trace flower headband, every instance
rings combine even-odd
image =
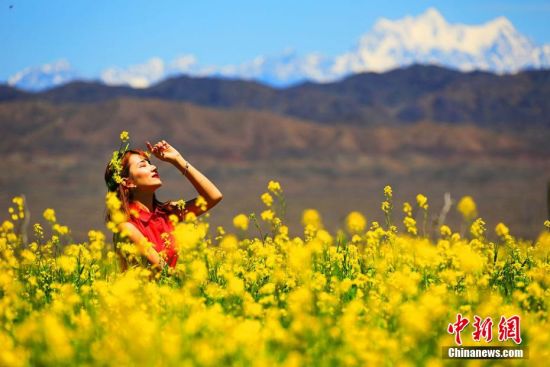
[[[128,149],[129,145],[129,135],[127,131],[122,131],[120,135],[121,144],[118,150],[114,151],[111,159],[109,163],[109,167],[114,172],[107,183],[108,191],[116,191],[119,184],[123,181],[120,175],[122,171],[122,158]],[[124,142],[126,144],[124,147]]]

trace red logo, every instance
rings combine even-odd
[[[447,329],[448,333],[453,334],[455,334],[455,340],[456,344],[461,345],[462,343],[460,334],[463,329],[468,325],[469,321],[467,318],[463,318],[461,314],[459,312],[457,315],[457,320],[454,324],[449,324]]]
[[[519,316],[515,315],[507,319],[502,315],[498,325],[499,331],[499,335],[498,337],[499,341],[504,341],[510,339],[512,339],[516,344],[520,344],[522,340],[520,334],[520,320]]]
[[[489,343],[492,339],[492,330],[493,322],[491,318],[492,317],[488,317],[482,321],[482,320],[479,316],[475,315],[474,317],[475,321],[473,325],[476,330],[472,333],[474,341],[480,341],[481,336]]]
[[[508,318],[501,316],[498,326],[498,341],[505,341],[509,339],[513,340],[516,344],[520,344],[522,340],[520,333],[520,316],[515,315]],[[483,319],[475,314],[473,323],[474,331],[472,334],[472,339],[478,343],[483,338],[487,342],[492,341],[493,337],[492,330],[493,322],[490,316]],[[456,322],[449,324],[447,330],[449,334],[454,334],[456,345],[462,345],[461,333],[470,322],[467,318],[458,313],[457,316]]]

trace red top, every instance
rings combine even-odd
[[[138,229],[154,246],[155,250],[165,257],[167,264],[171,267],[175,267],[178,258],[178,254],[174,247],[174,239],[172,235],[172,232],[174,228],[168,217],[169,214],[167,214],[160,209],[157,205],[152,213],[142,205],[138,204],[135,202],[130,202],[129,207],[131,214],[129,220],[129,222],[135,225]],[[132,214],[132,210],[134,210],[138,213],[137,218]],[[167,245],[165,241],[169,241]]]

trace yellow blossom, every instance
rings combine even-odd
[[[367,222],[365,218],[360,212],[356,211],[351,211],[346,218],[346,226],[347,230],[351,233],[357,233],[361,232],[365,229]]]
[[[238,240],[233,234],[229,234],[224,236],[220,243],[220,248],[224,249],[226,251],[233,251],[237,249],[238,247]]]
[[[463,244],[458,244],[453,247],[454,252],[459,260],[461,269],[467,272],[478,272],[482,270],[483,266],[483,259],[476,251],[472,250],[470,246]]]
[[[126,131],[122,131],[120,135],[120,140],[123,142],[127,142],[125,141],[129,140],[129,133]]]
[[[429,209],[428,208],[428,201],[427,197],[422,194],[418,194],[416,197],[417,205],[421,208],[425,210]]]
[[[169,220],[173,226],[176,226],[179,221],[179,220],[178,216],[174,214],[170,214],[169,216]]]
[[[470,228],[470,231],[472,235],[476,238],[481,238],[484,236],[485,232],[485,223],[481,218],[477,218],[472,224]]]
[[[56,217],[54,209],[48,208],[43,212],[43,216],[47,221],[52,223],[56,222]]]
[[[265,221],[269,221],[273,220],[274,216],[274,212],[270,209],[266,210],[264,210],[261,214],[261,218]]]
[[[207,203],[205,199],[200,195],[196,198],[195,203],[196,207],[197,206],[203,210],[203,211],[207,209]]]
[[[270,207],[273,203],[273,197],[267,192],[266,192],[261,195],[261,199],[266,206]]]
[[[190,270],[191,278],[200,283],[207,281],[208,277],[208,270],[206,266],[203,261],[197,259],[192,261],[190,265],[189,264]]]
[[[31,251],[27,249],[25,249],[21,252],[21,256],[23,260],[23,263],[29,265],[33,263],[36,259],[36,255]]]
[[[75,258],[71,256],[66,256],[62,255],[57,259],[57,263],[60,269],[67,275],[73,273],[76,269],[77,263]]]
[[[100,230],[89,230],[85,242],[75,243],[61,234],[70,232],[69,228],[58,224],[52,211],[50,239],[39,224],[33,226],[36,238],[25,241],[20,222],[5,221],[0,228],[0,366],[99,364],[103,365],[221,365],[233,362],[240,365],[322,365],[327,354],[335,364],[347,366],[410,365],[440,366],[445,364],[440,357],[440,347],[455,343],[447,328],[459,312],[473,323],[473,316],[492,317],[494,338],[500,316],[521,315],[521,335],[529,344],[531,365],[545,365],[549,349],[550,331],[547,315],[550,280],[550,231],[544,230],[536,240],[514,238],[502,222],[494,228],[500,240],[492,242],[485,238],[485,223],[480,218],[467,223],[474,239],[463,238],[446,224],[436,228],[442,235],[434,241],[430,235],[420,238],[406,234],[417,234],[414,212],[420,209],[427,223],[427,200],[403,205],[405,231],[373,221],[369,230],[362,213],[354,212],[347,216],[342,229],[323,229],[320,214],[312,208],[302,212],[304,235],[290,238],[288,226],[268,207],[261,217],[268,221],[272,236],[263,233],[231,234],[219,226],[211,239],[206,216],[176,223],[173,234],[178,257],[176,265],[155,273],[141,253],[155,247],[149,241],[135,245],[123,232],[116,244]],[[123,217],[120,201],[113,195],[105,200],[113,221]],[[235,227],[242,229],[250,225],[247,216],[240,214],[233,218]],[[310,353],[299,345],[302,341],[322,346],[322,353]],[[391,209],[393,193],[388,185],[384,190],[384,209]],[[461,336],[468,346],[485,344],[472,341],[470,323]],[[19,218],[23,201],[17,199],[10,213]],[[128,259],[128,267],[123,271],[116,260],[119,256]],[[273,199],[281,199],[278,192],[268,191]],[[169,233],[162,233],[160,239],[169,240]],[[426,348],[408,348],[422,343]],[[107,227],[117,228],[112,220]]]
[[[413,235],[417,235],[417,233],[416,220],[413,218],[409,216],[406,216],[403,221],[403,225],[404,224],[407,231],[409,233]]]
[[[52,227],[53,230],[61,235],[64,235],[69,233],[69,228],[66,226],[58,225],[60,224],[55,223]]]
[[[2,230],[6,232],[11,232],[13,230],[14,226],[12,222],[5,220],[2,224]]]
[[[282,189],[280,183],[276,181],[270,180],[268,184],[268,190],[276,194],[282,192]]]
[[[12,202],[18,206],[19,210],[22,210],[24,205],[24,201],[23,197],[19,196],[15,196],[17,197],[12,198]]]
[[[449,226],[445,225],[442,225],[440,228],[440,233],[442,237],[446,237],[451,236],[452,232]]]
[[[304,227],[306,227],[309,225],[313,226],[314,228],[319,229],[323,228],[322,220],[320,215],[318,211],[314,209],[305,209],[302,214],[301,222]]]
[[[501,237],[506,237],[508,234],[509,236],[509,229],[502,223],[498,223],[495,228],[495,231],[497,235]]]
[[[412,216],[412,207],[410,203],[408,202],[404,202],[403,207],[403,212],[408,216]]]
[[[475,202],[471,196],[465,196],[460,199],[460,200],[457,206],[457,209],[462,215],[466,221],[470,221],[477,217],[477,210]]]
[[[243,214],[239,214],[233,218],[233,224],[235,228],[245,231],[248,229],[249,221],[249,217]]]
[[[245,291],[244,282],[243,280],[235,276],[231,275],[227,281],[227,289],[230,294],[242,295]]]
[[[184,218],[187,223],[196,221],[197,217],[195,213],[191,212],[189,212],[185,214],[185,218]]]
[[[275,285],[272,283],[266,283],[259,291],[260,294],[266,295],[274,293],[275,289]]]
[[[393,195],[391,186],[388,185],[384,187],[384,194],[387,199],[391,199]]]

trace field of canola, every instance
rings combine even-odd
[[[517,240],[502,223],[495,228],[498,241],[488,241],[484,221],[477,216],[474,200],[465,196],[454,209],[462,213],[466,230],[461,234],[440,223],[435,234],[428,229],[429,200],[421,194],[395,211],[390,186],[384,188],[382,207],[385,223],[369,222],[360,212],[350,212],[342,229],[334,234],[324,230],[321,215],[313,209],[303,210],[303,237],[290,238],[284,220],[285,201],[281,186],[272,180],[261,198],[267,208],[259,215],[236,215],[233,228],[208,231],[207,215],[177,223],[174,232],[179,253],[178,267],[160,272],[144,264],[121,273],[112,242],[100,231],[90,229],[87,243],[74,243],[70,238],[70,229],[57,222],[53,208],[43,212],[44,224],[29,225],[28,239],[21,229],[25,220],[24,198],[16,197],[0,232],[0,366],[224,366],[403,366],[476,365],[544,365],[550,359],[550,328],[548,317],[550,274],[550,222],[541,223],[541,234],[536,241]],[[441,346],[456,346],[455,335],[447,331],[449,324],[456,322],[458,313],[471,321],[461,333],[462,345],[529,347],[529,359],[455,361],[442,358]],[[500,317],[520,316],[520,345],[511,339],[498,341]],[[474,316],[493,319],[493,341],[475,341],[472,336]],[[124,220],[117,198],[108,194],[105,202],[113,214],[109,229],[116,231],[116,222]],[[121,243],[120,251],[129,257],[137,257],[134,245]],[[393,221],[397,216],[405,229],[401,234]]]

